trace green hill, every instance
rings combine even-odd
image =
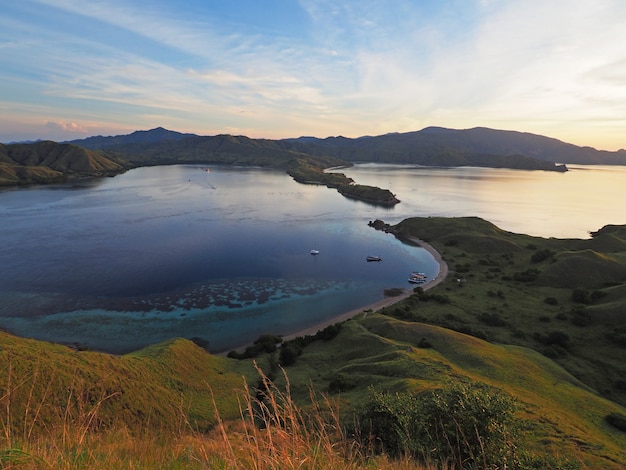
[[[502,389],[520,403],[519,419],[523,421],[525,442],[518,443],[540,453],[552,453],[584,461],[588,468],[622,468],[626,463],[626,435],[608,425],[603,418],[611,413],[625,413],[624,408],[603,398],[548,358],[532,350],[516,346],[493,344],[475,337],[419,322],[408,322],[373,313],[368,314],[345,322],[339,335],[331,341],[318,341],[307,347],[294,365],[287,368],[293,395],[306,396],[310,382],[314,389],[324,391],[342,402],[343,409],[357,409],[366,403],[371,389],[402,393],[423,391],[439,387],[450,381],[482,383]]]
[[[108,152],[88,150],[71,144],[61,144],[49,141],[43,141],[31,144],[20,144],[0,145],[0,185],[29,184],[33,183],[42,184],[59,182],[74,178],[112,176],[126,171],[128,164],[116,156]]]
[[[623,227],[607,227],[596,232],[588,240],[544,238],[506,232],[483,220],[476,218],[410,218],[388,230],[403,239],[420,238],[432,244],[447,261],[451,272],[443,285],[437,287],[438,299],[425,297],[415,305],[409,306],[409,312],[402,312],[403,306],[398,306],[389,313],[404,319],[415,319],[472,334],[492,342],[518,345],[534,349],[551,358],[598,393],[626,406],[626,367],[622,360],[625,342],[620,340],[626,329],[626,300],[624,288],[626,281],[626,239]]]
[[[10,394],[10,420],[20,436],[30,427],[42,431],[61,409],[77,417],[98,404],[98,426],[110,426],[122,423],[134,430],[149,425],[167,432],[175,431],[186,418],[193,428],[205,430],[216,424],[215,410],[212,405],[212,394],[220,405],[219,410],[223,417],[231,419],[239,415],[236,390],[243,389],[242,371],[246,368],[226,359],[210,355],[189,340],[176,339],[155,345],[128,355],[120,356],[72,349],[68,347],[16,337],[0,332],[0,389],[5,400]]]

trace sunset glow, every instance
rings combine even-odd
[[[56,140],[78,139],[92,135],[113,135],[162,126],[173,130],[208,135],[227,133],[270,138],[342,135],[349,137],[413,131],[432,125],[461,129],[481,126],[542,134],[579,145],[614,151],[626,147],[626,60],[623,37],[626,30],[626,2],[606,0],[554,1],[473,0],[468,2],[399,0],[386,1],[270,0],[266,1],[140,0],[27,0],[4,3],[0,22],[0,142],[45,138]]]

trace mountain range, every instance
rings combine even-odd
[[[418,163],[442,166],[456,166],[464,158],[482,158],[485,163],[498,163],[502,158],[531,159],[554,163],[626,165],[626,149],[615,152],[597,150],[590,147],[581,147],[552,138],[529,133],[491,129],[480,127],[464,130],[459,130],[436,127],[428,127],[420,131],[405,133],[394,133],[373,137],[363,137],[356,139],[347,139],[343,137],[331,137],[324,139],[305,137],[288,140],[295,144],[321,152],[325,152],[349,161],[368,161],[402,163]]]
[[[324,138],[308,137],[274,140],[227,135],[205,136],[186,134],[159,128],[148,131],[137,131],[125,136],[104,137],[100,136],[69,142],[90,149],[104,149],[159,158],[165,153],[174,151],[184,158],[197,157],[198,151],[205,150],[209,159],[221,151],[246,153],[252,149],[279,153],[286,151],[315,156],[333,157],[349,162],[371,162],[417,164],[431,166],[481,166],[552,170],[564,170],[553,164],[591,164],[626,165],[626,149],[614,152],[573,145],[556,139],[535,134],[478,127],[473,129],[459,130],[436,127],[427,127],[421,131],[349,138],[340,136]]]
[[[48,141],[0,145],[0,185],[53,183],[81,177],[110,176],[138,166],[193,163],[253,165],[284,169],[300,181],[309,180],[311,170],[317,173],[315,181],[327,184],[321,171],[331,167],[348,166],[357,162],[391,163],[446,167],[471,166],[567,172],[566,164],[626,165],[626,150],[611,152],[573,145],[556,139],[529,133],[491,129],[479,127],[465,130],[428,127],[421,131],[349,138],[340,136],[324,138],[306,137],[272,140],[225,134],[208,136],[176,132],[159,127],[154,129],[137,131],[127,135],[109,136],[97,136],[60,143]],[[339,186],[333,181],[329,186]]]

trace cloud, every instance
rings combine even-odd
[[[54,121],[48,121],[46,124],[47,129],[53,133],[59,132],[66,133],[75,133],[86,134],[89,132],[87,128],[81,125],[74,122]]]
[[[613,0],[548,1],[476,0],[471,2],[399,0],[381,2],[374,0],[298,0],[290,8],[298,8],[300,23],[286,27],[291,17],[273,15],[269,18],[234,14],[244,1],[229,6],[229,15],[219,16],[223,5],[192,1],[183,8],[171,1],[81,0],[27,0],[12,7],[23,12],[18,21],[10,15],[0,21],[7,29],[0,36],[1,77],[6,89],[0,91],[0,103],[24,109],[37,103],[39,122],[105,122],[144,127],[175,122],[179,129],[241,129],[258,136],[306,134],[351,136],[410,130],[432,124],[458,128],[485,125],[541,132],[541,125],[579,127],[586,117],[623,122],[625,97],[623,35],[626,26],[626,4]],[[277,0],[261,10],[281,8]]]

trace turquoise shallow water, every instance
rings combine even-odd
[[[0,235],[0,252],[5,266],[0,276],[0,327],[21,336],[79,345],[118,354],[173,337],[201,338],[212,351],[221,351],[250,342],[263,333],[286,334],[314,325],[352,309],[380,300],[386,287],[407,287],[407,273],[417,269],[436,275],[438,266],[425,250],[406,245],[367,226],[370,205],[348,200],[324,187],[299,185],[281,172],[247,168],[215,167],[209,173],[197,166],[139,168],[114,178],[65,186],[23,189],[0,192],[1,215],[7,222]],[[384,258],[381,263],[367,263],[365,257],[373,254]],[[313,247],[321,252],[317,257],[309,254]]]

